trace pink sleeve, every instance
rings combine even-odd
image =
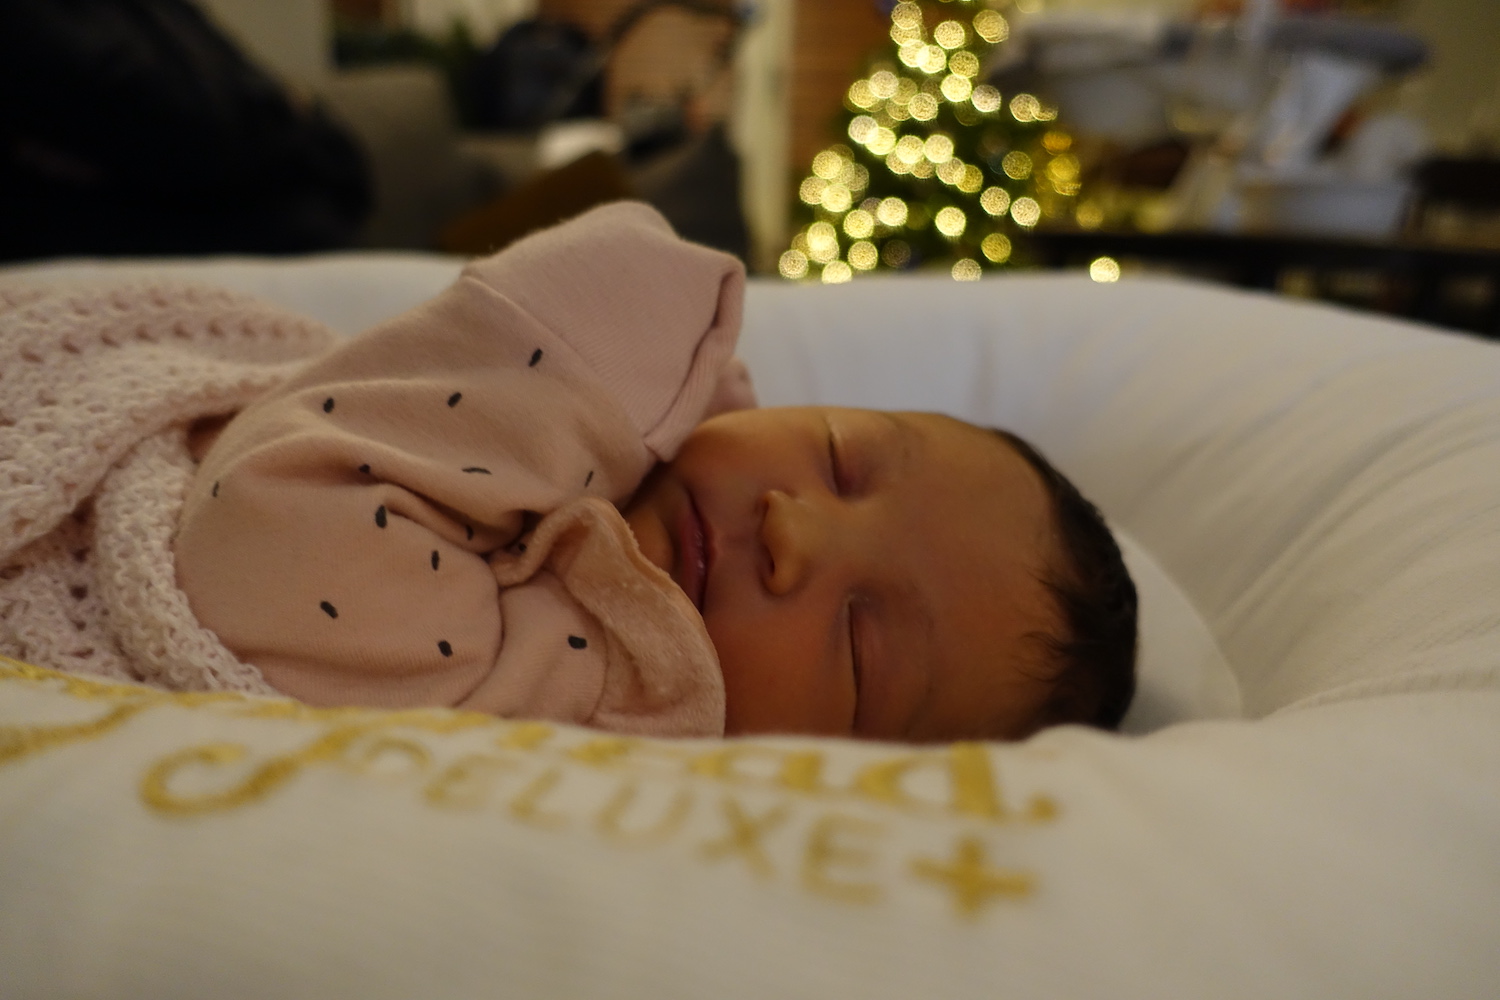
[[[455,705],[493,679],[507,633],[492,555],[516,543],[541,516],[585,495],[617,503],[629,496],[662,449],[671,452],[696,422],[734,346],[742,275],[731,258],[681,242],[631,205],[600,219],[584,217],[556,231],[573,238],[537,248],[534,239],[468,269],[456,285],[430,302],[343,345],[232,421],[204,460],[185,505],[176,546],[178,577],[199,620],[278,689],[314,704]],[[631,322],[611,320],[601,288],[624,278],[637,287],[644,277],[613,265],[644,250],[661,251],[653,271],[696,266],[691,293],[637,305]],[[579,242],[593,246],[594,286],[563,301],[538,293],[537,273],[550,273]],[[638,341],[634,352],[618,349],[611,323]],[[498,275],[494,264],[509,255],[519,258]],[[593,313],[578,307],[593,297]]]

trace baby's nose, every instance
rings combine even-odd
[[[817,519],[806,503],[778,490],[769,490],[760,500],[761,512],[760,537],[764,553],[761,571],[763,585],[774,595],[783,596],[796,590],[806,578],[815,557],[822,535]]]

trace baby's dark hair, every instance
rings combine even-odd
[[[995,433],[1016,451],[1040,474],[1050,498],[1060,543],[1061,564],[1052,566],[1042,581],[1053,595],[1063,622],[1063,634],[1044,633],[1038,636],[1047,648],[1055,670],[1052,691],[1044,704],[1039,727],[1077,722],[1109,730],[1116,730],[1133,697],[1136,682],[1137,594],[1116,541],[1096,507],[1030,443],[1009,432],[997,429]]]

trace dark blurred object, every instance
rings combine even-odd
[[[1124,231],[1037,230],[1027,235],[1022,246],[1041,266],[1055,268],[1083,265],[1106,254],[1129,266],[1139,266],[1300,296],[1320,298],[1500,338],[1500,251],[1445,246],[1419,241],[1383,241],[1296,236],[1197,232],[1143,233]]]
[[[635,192],[622,165],[614,156],[594,151],[560,168],[539,174],[502,196],[460,216],[443,228],[438,240],[438,249],[448,253],[477,256],[492,253],[530,233],[575,216],[598,204],[633,197]]]
[[[510,27],[476,60],[469,86],[475,114],[470,124],[483,128],[502,129],[533,129],[557,120],[582,117],[603,117],[603,100],[599,58],[587,35],[581,29],[566,23],[537,19],[522,21]]]
[[[693,129],[685,109],[693,94],[678,94],[671,103],[643,100],[625,104],[614,117],[624,145],[619,157],[598,151],[538,176],[454,220],[441,232],[439,247],[452,253],[492,253],[531,231],[561,221],[600,203],[635,196],[656,206],[682,236],[746,258],[749,234],[740,206],[740,165],[721,122]],[[472,98],[483,126],[510,131],[539,130],[569,119],[604,117],[603,80],[615,52],[647,15],[662,8],[679,8],[702,16],[726,19],[737,29],[741,18],[734,8],[714,0],[639,0],[612,21],[596,45],[580,28],[535,19],[514,24],[477,63]],[[735,32],[713,59],[720,72],[727,67]]]
[[[1150,144],[1142,148],[1117,153],[1103,158],[1087,179],[1088,183],[1099,183],[1126,188],[1137,188],[1154,191],[1165,191],[1171,186],[1187,161],[1191,150],[1187,142],[1177,137]]]
[[[724,123],[716,123],[700,136],[677,150],[663,155],[636,172],[633,180],[640,196],[661,211],[683,238],[708,245],[747,259],[749,250],[749,233],[743,214],[739,209],[740,161],[730,145]]]
[[[335,248],[351,244],[371,206],[370,179],[362,154],[350,137],[317,106],[297,104],[278,83],[253,64],[187,0],[3,0],[0,4],[0,260],[76,254],[285,253]]]
[[[748,253],[748,231],[738,205],[740,175],[738,162],[720,123],[691,142],[632,173],[618,157],[595,151],[559,168],[544,172],[488,203],[459,216],[441,231],[437,247],[444,252],[468,255],[489,254],[532,232],[571,218],[596,205],[625,198],[637,198],[649,202],[665,216],[680,236],[745,258]]]
[[[1500,210],[1500,159],[1484,158],[1433,158],[1418,167],[1415,178],[1417,189],[1418,209],[1430,206],[1445,205],[1467,210],[1490,211]]]
[[[597,42],[575,25],[548,19],[530,19],[513,24],[478,58],[471,79],[469,101],[476,110],[473,126],[496,129],[534,129],[569,118],[597,118],[605,116],[603,81],[612,57],[626,37],[649,15],[664,8],[675,8],[706,17],[726,19],[738,29],[743,19],[738,9],[719,0],[639,0],[616,18]],[[680,128],[680,118],[633,108],[634,121],[625,121],[632,151],[639,147],[655,152],[668,143],[655,133]],[[728,46],[717,58],[721,66],[728,61]]]

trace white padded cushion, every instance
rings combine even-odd
[[[1241,717],[1242,709],[1237,679],[1206,625],[1188,597],[1142,545],[1118,527],[1115,534],[1138,595],[1137,691],[1120,727],[1124,733],[1143,734],[1182,721]]]
[[[752,287],[744,348],[767,402],[814,401],[942,409],[1031,437],[1177,582],[1234,671],[1249,719],[1192,721],[1133,738],[1062,726],[1019,745],[920,749],[795,739],[670,744],[431,713],[309,712],[289,703],[183,698],[54,678],[0,664],[0,962],[6,999],[78,995],[361,997],[509,995],[679,998],[972,996],[1463,997],[1500,994],[1500,795],[1500,348],[1377,319],[1189,285],[1044,276],[977,282],[890,279],[830,288]],[[418,285],[398,262],[349,258],[334,266],[226,264],[234,281],[257,276],[283,301],[318,300],[311,274],[349,301]]]

